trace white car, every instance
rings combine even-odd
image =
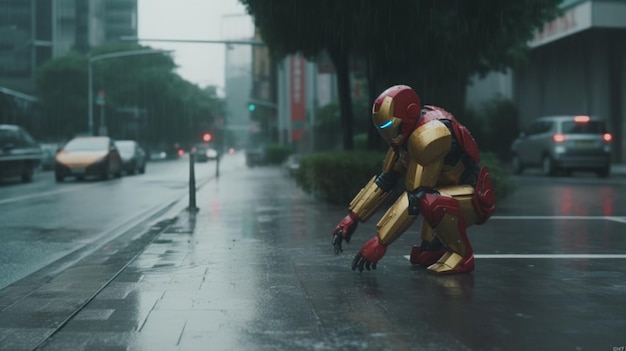
[[[559,116],[541,117],[529,126],[512,144],[513,159],[512,166],[514,173],[520,174],[524,169],[534,167],[541,168],[544,174],[551,176],[560,170],[564,171],[568,174],[577,170],[594,171],[602,178],[610,176],[613,135],[607,131],[605,123],[602,119],[585,115],[567,115]]]

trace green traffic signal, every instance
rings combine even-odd
[[[255,111],[256,107],[255,104],[249,104],[248,108],[250,112],[251,111]]]

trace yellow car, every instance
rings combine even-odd
[[[79,180],[81,180],[88,176],[96,176],[106,180],[115,177],[121,177],[122,169],[122,164],[120,154],[114,142],[111,138],[103,136],[96,136],[92,137],[77,137],[71,140],[61,149],[57,153],[55,159],[55,178],[57,182],[61,182],[67,177],[74,177]]]

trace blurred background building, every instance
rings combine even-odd
[[[0,0],[0,98],[3,102],[0,106],[0,121],[8,119],[21,112],[10,109],[29,109],[37,101],[35,89],[34,77],[37,67],[51,59],[65,55],[69,50],[74,49],[86,52],[92,47],[118,40],[122,36],[137,36],[137,0]]]
[[[249,100],[252,95],[253,79],[252,67],[253,47],[248,44],[228,44],[225,53],[225,72],[224,89],[226,110],[225,127],[234,139],[234,145],[241,149],[247,145],[252,126],[250,118]],[[254,31],[251,19],[248,15],[237,14],[222,17],[222,40],[231,40],[252,41],[254,37]]]
[[[278,108],[277,99],[278,95],[277,74],[278,66],[276,60],[272,58],[267,47],[262,45],[256,45],[252,47],[253,52],[252,63],[252,73],[253,79],[251,93],[248,102],[248,107],[251,122],[250,135],[253,144],[265,139],[275,143],[279,140],[278,115]],[[261,41],[260,35],[255,31],[255,41]]]

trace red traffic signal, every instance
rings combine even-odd
[[[213,137],[212,134],[208,133],[204,133],[202,136],[202,140],[205,142],[209,142],[211,141]]]

